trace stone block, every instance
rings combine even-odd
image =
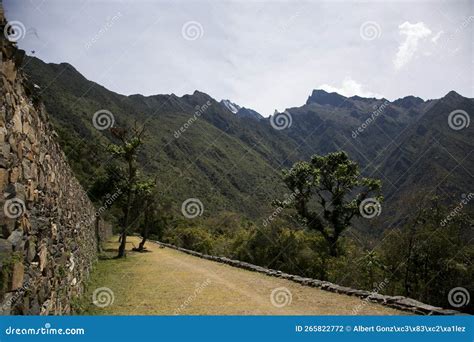
[[[4,192],[3,191],[3,190],[6,186],[8,183],[8,178],[9,174],[7,169],[3,168],[0,168],[0,191]]]
[[[19,181],[21,173],[21,171],[19,167],[16,166],[10,169],[9,178],[10,183],[15,183]]]
[[[26,257],[27,261],[31,263],[34,259],[36,256],[36,245],[35,238],[33,237],[29,237],[26,243]]]
[[[24,276],[24,266],[22,262],[16,262],[13,264],[12,271],[11,284],[10,291],[14,291],[18,289],[22,288],[23,284]]]
[[[31,166],[32,164],[29,160],[25,159],[22,162],[23,175],[23,179],[28,180],[33,178],[33,175]]]
[[[23,240],[23,230],[19,229],[17,229],[12,232],[8,238],[8,241],[11,243],[15,250],[16,250],[20,249],[18,247],[22,244]]]
[[[7,239],[15,228],[16,222],[14,219],[5,218],[4,221],[5,222],[1,225],[1,229],[2,237],[6,239]]]
[[[47,264],[47,257],[48,253],[46,244],[43,243],[40,247],[39,254],[38,252],[39,263],[39,267],[41,272],[44,270]]]

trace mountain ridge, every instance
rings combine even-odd
[[[389,100],[385,98],[367,97],[357,95],[349,96],[345,96],[336,92],[329,92],[321,88],[315,88],[310,91],[311,93],[308,97],[308,99],[305,104],[308,104],[308,100],[316,93],[316,96],[323,94],[336,97],[345,100],[376,101],[380,101],[384,102],[387,101],[391,103],[400,103],[406,100],[414,100],[423,103],[439,100],[451,96],[455,96],[474,100],[474,98],[470,98],[462,95],[454,90],[450,90],[444,95],[438,98],[427,99],[425,100],[420,97],[411,94],[400,97],[393,100]],[[139,96],[146,98],[160,96],[173,96],[177,98],[182,98],[186,96],[191,96],[196,94],[196,93],[205,95],[213,99],[217,102],[229,102],[241,109],[243,108],[252,110],[252,109],[238,105],[228,99],[225,99],[218,101],[210,94],[198,90],[194,90],[193,94],[184,94],[180,96],[173,93],[165,94],[158,94],[144,95],[139,93],[135,93],[127,95],[112,91],[110,91],[120,96],[129,97]],[[55,62],[43,62],[40,58],[33,56],[25,56],[29,59],[37,60],[44,64],[48,65],[54,68],[57,67],[65,67],[74,71],[79,76],[90,82],[94,83],[99,86],[105,88],[103,85],[87,78],[78,71],[74,66],[67,62],[53,63]],[[287,107],[286,109],[291,109],[291,107]]]
[[[276,130],[270,124],[270,118],[255,118],[235,114],[219,101],[205,93],[198,91],[180,97],[173,94],[144,96],[139,94],[121,95],[85,78],[73,67],[63,64],[47,64],[36,58],[29,57],[25,69],[34,83],[39,85],[46,104],[70,157],[86,187],[90,187],[90,174],[100,176],[101,161],[106,157],[101,155],[97,146],[88,146],[88,142],[111,139],[106,131],[97,131],[91,123],[93,113],[104,108],[115,114],[115,125],[127,126],[136,121],[146,123],[152,134],[151,140],[140,158],[145,163],[147,172],[160,174],[165,194],[174,198],[177,204],[189,197],[203,197],[209,215],[221,211],[234,211],[255,219],[265,217],[272,213],[271,201],[284,195],[285,189],[280,179],[279,170],[290,167],[295,161],[309,159],[311,155],[344,150],[361,165],[364,175],[382,178],[387,208],[376,223],[380,231],[400,222],[407,212],[402,203],[417,185],[428,186],[421,173],[407,179],[398,195],[398,178],[404,174],[400,170],[413,170],[419,164],[425,172],[434,164],[435,156],[425,151],[432,147],[429,143],[431,138],[441,142],[461,161],[460,155],[469,153],[473,148],[466,137],[472,126],[462,131],[453,131],[447,123],[447,115],[458,107],[465,107],[467,112],[473,112],[473,101],[452,91],[439,100],[425,100],[410,95],[391,102],[385,99],[350,97],[318,90],[313,91],[305,104],[287,109],[292,118],[292,125],[282,130]],[[185,127],[190,118],[196,115],[197,108],[207,108],[176,138],[173,133]],[[447,172],[442,163],[437,164],[436,175],[431,174],[431,178],[438,179]],[[444,152],[442,159],[452,168],[451,157]],[[453,180],[467,176],[455,170]],[[469,170],[472,162],[468,159],[462,167]],[[431,130],[438,135],[427,137],[425,132]],[[167,184],[177,184],[175,188],[169,190]],[[79,146],[87,145],[87,151],[81,151]],[[432,160],[423,159],[424,151]],[[455,185],[450,191],[461,191]],[[439,117],[432,123],[430,117]]]

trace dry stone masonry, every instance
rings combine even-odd
[[[5,314],[70,314],[72,303],[83,292],[84,284],[97,257],[97,242],[98,236],[105,240],[108,231],[105,225],[98,221],[95,209],[67,163],[65,155],[55,140],[55,133],[48,119],[44,106],[34,95],[36,90],[34,85],[28,85],[28,81],[19,69],[24,53],[6,39],[3,33],[6,22],[0,6],[1,62],[0,137],[0,313]]]

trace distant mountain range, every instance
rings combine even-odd
[[[200,199],[204,205],[204,214],[211,216],[218,211],[233,211],[254,219],[263,219],[273,212],[270,202],[274,199],[283,199],[286,191],[280,179],[279,171],[292,165],[296,160],[309,159],[311,155],[343,150],[360,163],[364,175],[382,179],[385,199],[378,219],[358,223],[359,228],[376,232],[398,225],[413,213],[412,203],[423,197],[437,194],[450,206],[458,205],[462,194],[472,193],[473,171],[474,127],[454,121],[474,115],[474,100],[461,96],[453,91],[440,99],[425,101],[417,97],[409,96],[393,101],[355,96],[350,97],[315,89],[302,106],[287,109],[284,114],[291,120],[283,128],[272,125],[279,113],[267,119],[254,110],[242,107],[228,100],[217,101],[207,94],[197,91],[190,95],[125,96],[113,92],[85,78],[70,64],[48,64],[30,56],[24,63],[24,69],[44,101],[59,135],[60,142],[79,178],[87,189],[105,166],[108,158],[98,147],[111,139],[109,131],[95,129],[92,120],[94,113],[105,108],[113,114],[115,126],[126,126],[137,122],[147,125],[148,141],[139,159],[148,174],[157,174],[163,194],[173,199],[178,209],[184,199],[192,197]],[[472,210],[472,204],[466,210]]]

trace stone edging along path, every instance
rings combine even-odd
[[[150,240],[149,241],[165,247],[173,249],[201,258],[226,264],[251,271],[262,273],[271,276],[289,280],[300,284],[304,286],[315,287],[328,291],[358,297],[364,300],[376,303],[397,309],[421,315],[458,315],[462,314],[461,312],[442,308],[429,305],[407,297],[401,296],[389,296],[363,290],[358,290],[347,287],[337,285],[330,282],[288,274],[277,270],[269,269],[249,263],[222,257],[209,255],[175,246],[171,244]]]

